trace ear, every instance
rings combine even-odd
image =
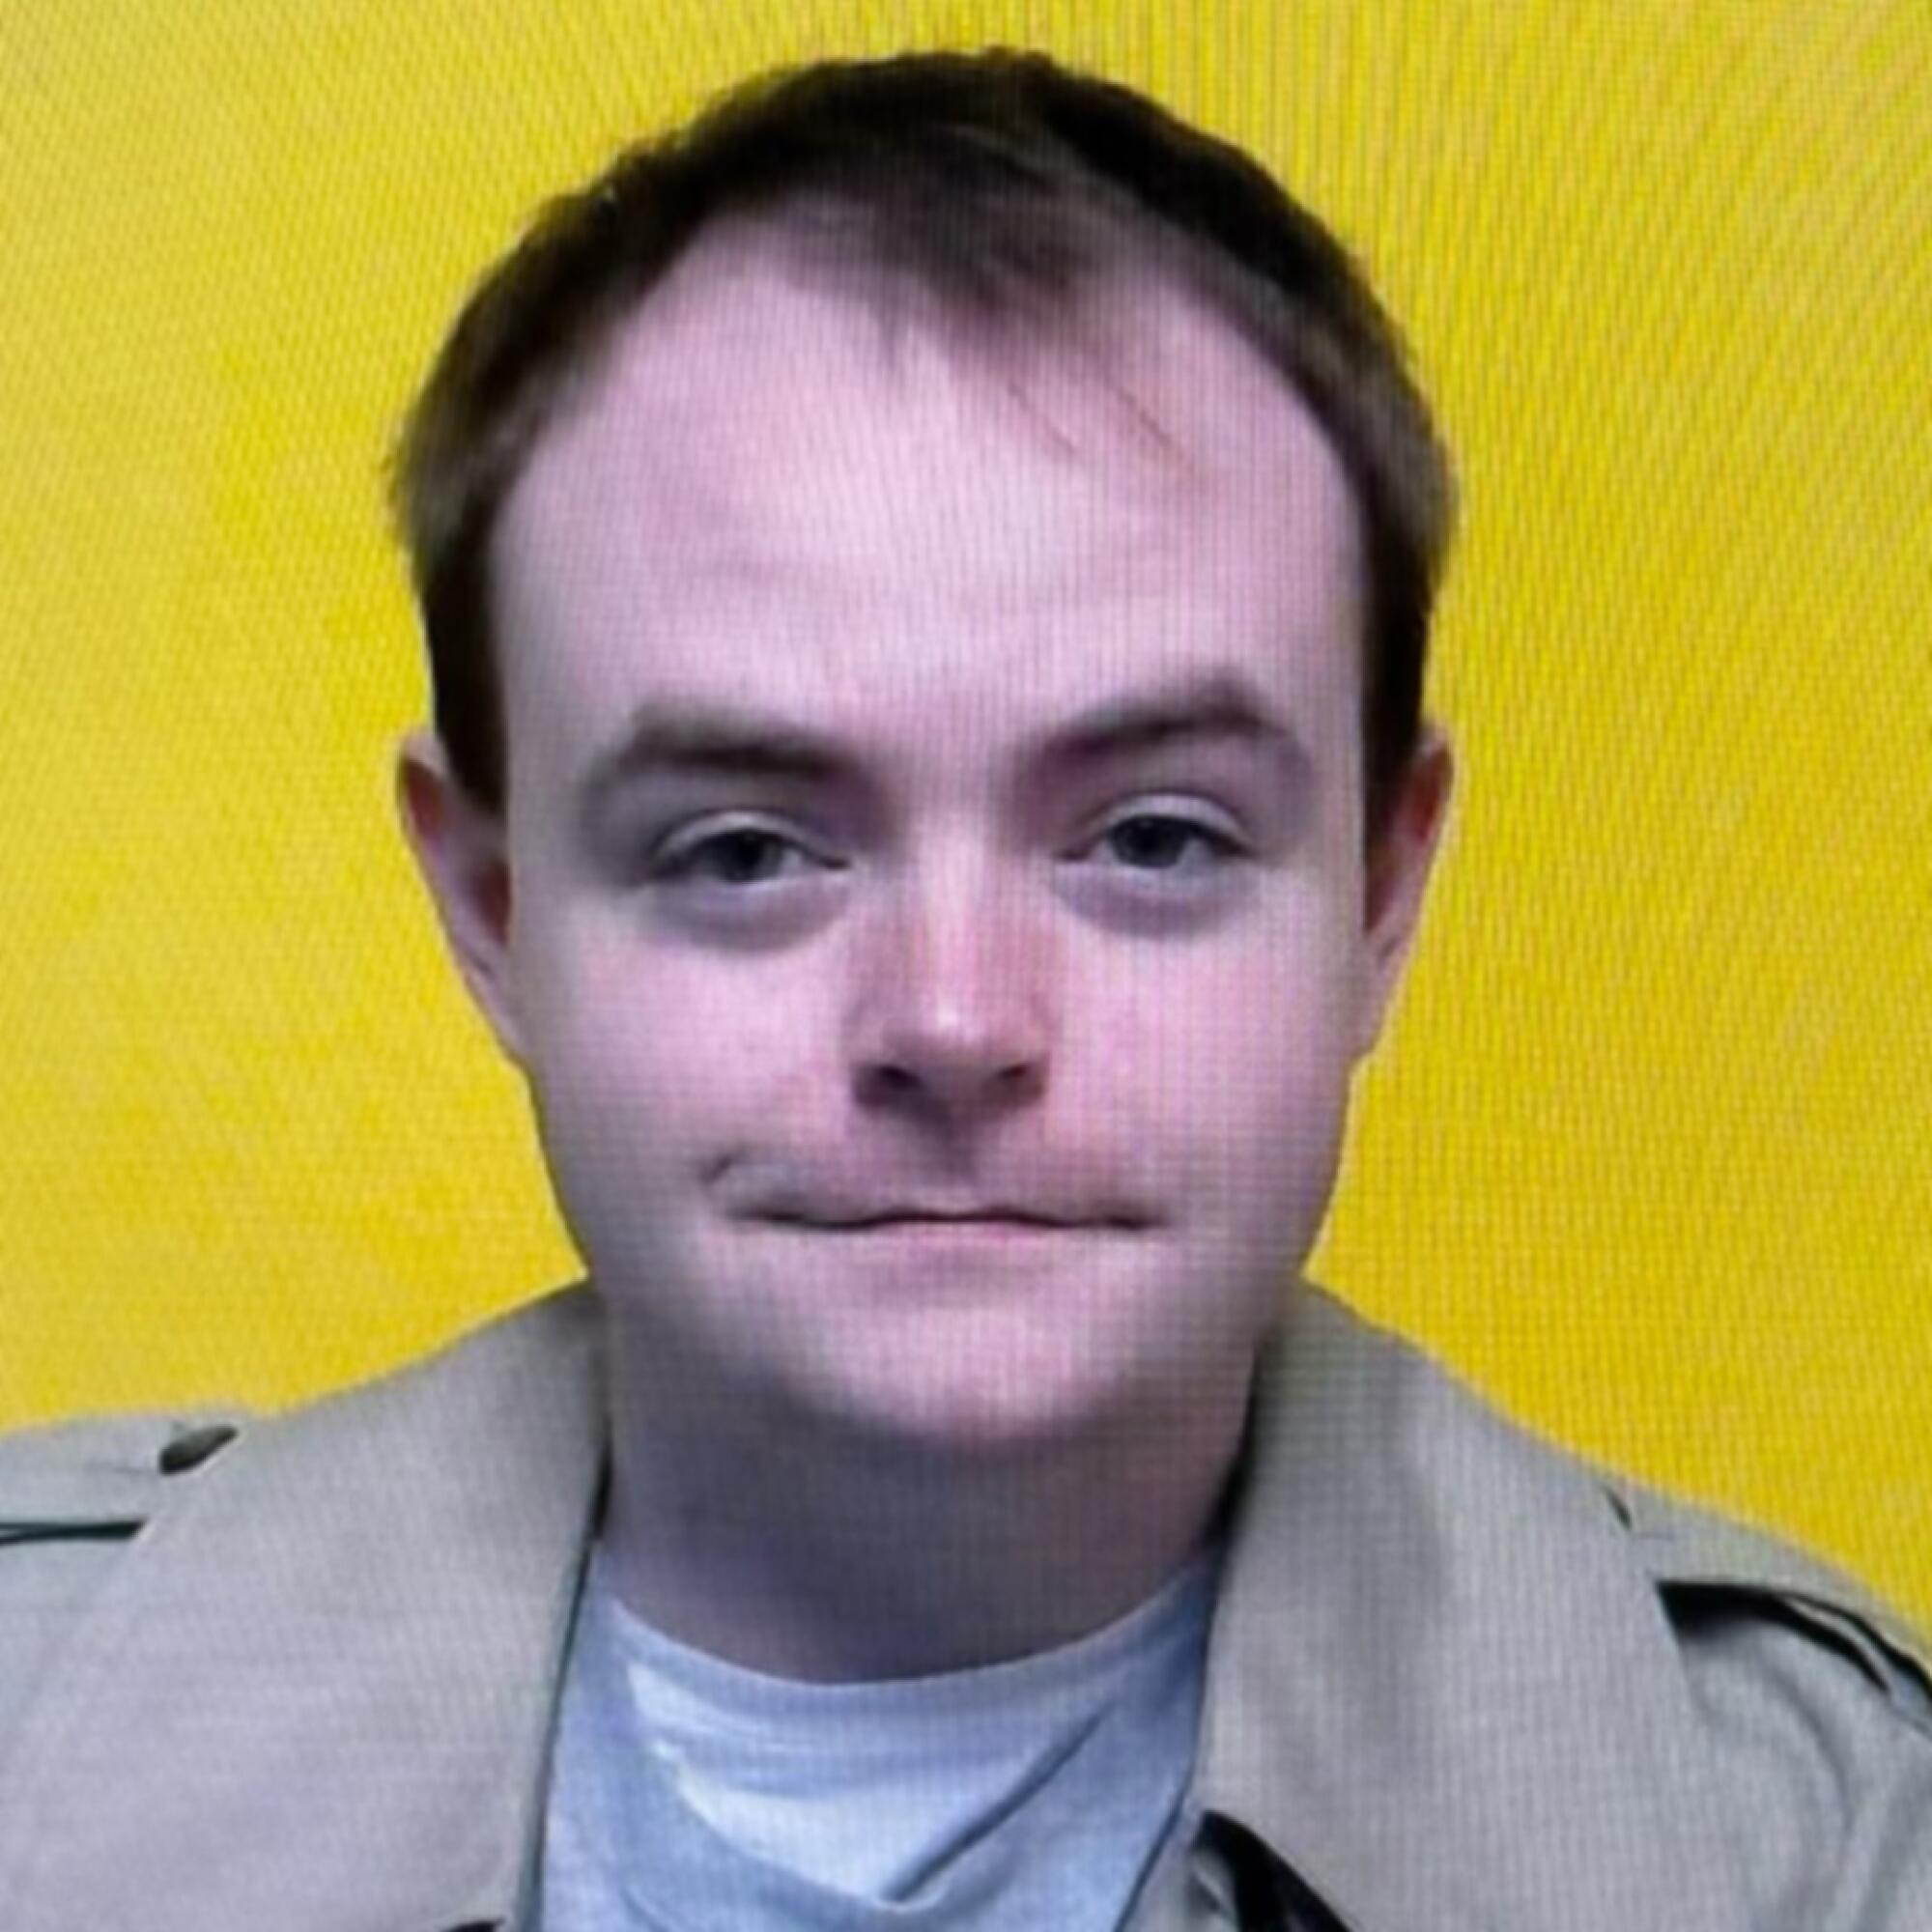
[[[451,770],[444,748],[432,730],[418,728],[400,741],[397,763],[397,800],[405,836],[424,879],[460,975],[505,1054],[521,1067],[525,1063],[524,1044],[516,1015],[509,944],[511,901],[506,832],[500,817],[474,803]]]
[[[1428,882],[1446,820],[1455,773],[1450,744],[1437,725],[1427,724],[1381,840],[1371,856],[1365,871],[1363,954],[1366,974],[1354,1051],[1358,1059],[1369,1053],[1379,1038],[1411,951]]]

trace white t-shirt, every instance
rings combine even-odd
[[[618,1605],[594,1551],[566,1672],[549,1797],[542,1874],[542,1932],[747,1932],[761,1927],[850,1932],[986,1926],[1116,1932],[1168,1830],[1191,1774],[1216,1572],[1214,1551],[1204,1551],[1137,1610],[1074,1643],[1008,1663],[914,1679],[834,1685],[773,1678],[671,1641]]]

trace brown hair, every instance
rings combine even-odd
[[[405,422],[391,462],[391,506],[409,555],[427,639],[437,729],[458,781],[477,804],[500,815],[509,786],[501,690],[489,615],[489,547],[494,519],[535,441],[568,397],[584,389],[617,327],[708,222],[759,217],[803,242],[832,242],[830,262],[874,299],[908,286],[951,325],[990,331],[1042,322],[1111,270],[1155,266],[1228,320],[1277,368],[1322,425],[1350,475],[1362,509],[1368,583],[1363,693],[1367,838],[1375,846],[1417,746],[1428,626],[1455,516],[1451,469],[1392,323],[1340,242],[1241,151],[1188,127],[1127,87],[1065,70],[1038,52],[998,48],[782,68],[730,89],[683,128],[627,149],[587,186],[553,201],[470,295]]]

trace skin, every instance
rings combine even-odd
[[[594,379],[541,439],[503,509],[494,551],[512,782],[500,822],[465,797],[431,731],[410,733],[397,760],[402,820],[469,991],[527,1084],[560,1208],[608,1309],[612,1482],[600,1534],[628,1607],[673,1637],[767,1674],[828,1681],[930,1675],[1070,1642],[1145,1602],[1202,1543],[1234,1466],[1256,1350],[1319,1233],[1335,1179],[1354,1068],[1378,1037],[1409,951],[1451,785],[1450,748],[1432,726],[1375,863],[1363,854],[1360,526],[1346,474],[1310,414],[1235,332],[1164,284],[1117,281],[1044,340],[971,346],[928,322],[887,333],[873,309],[752,233],[706,239],[622,330]],[[586,782],[629,719],[696,702],[748,703],[846,741],[855,769],[842,780],[682,774],[637,780],[586,818]],[[1084,768],[1035,762],[1035,741],[1090,705],[1214,671],[1246,680],[1298,751],[1186,739]],[[1077,1226],[852,1229],[823,1223],[929,1200],[1017,1206]]]

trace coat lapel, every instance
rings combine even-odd
[[[1574,1460],[1530,1439],[1418,1351],[1303,1283],[1260,1362],[1243,1480],[1232,1502],[1229,1559],[1216,1615],[1193,1801],[1252,1830],[1356,1932],[1744,1932],[1743,1906],[1695,1743],[1701,1733],[1660,1604],[1631,1556],[1605,1494]]]
[[[590,1527],[604,1442],[594,1299],[583,1293],[552,1296],[444,1353],[361,1389],[259,1423],[171,1491],[72,1635],[77,1659],[30,1712],[0,1788],[0,1920],[13,1932],[441,1932],[458,1924],[514,1922],[536,1835],[554,1691]]]

